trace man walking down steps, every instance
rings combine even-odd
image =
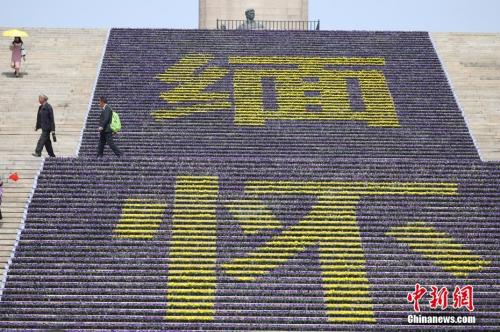
[[[51,131],[55,142],[56,141],[55,134],[55,124],[53,111],[52,106],[47,102],[49,98],[45,95],[41,94],[39,97],[39,101],[40,105],[38,110],[37,119],[35,130],[42,129],[42,133],[38,141],[35,151],[32,155],[36,157],[41,157],[41,153],[44,146],[45,146],[47,152],[50,157],[55,157],[52,146],[50,135]]]

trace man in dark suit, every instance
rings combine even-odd
[[[118,148],[115,144],[113,138],[113,133],[110,126],[112,119],[112,111],[111,107],[107,103],[107,99],[101,96],[99,99],[99,104],[101,111],[98,130],[100,134],[100,139],[98,147],[97,156],[102,158],[103,154],[105,145],[108,144],[116,156],[120,157],[122,154]]]
[[[41,157],[41,153],[44,146],[45,146],[46,150],[50,157],[55,157],[53,150],[51,141],[50,136],[51,130],[55,137],[55,124],[53,110],[51,106],[48,102],[48,97],[45,95],[39,95],[39,102],[40,104],[37,115],[37,120],[35,130],[42,129],[42,133],[37,144],[35,151],[32,155],[36,157]]]

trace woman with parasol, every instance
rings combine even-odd
[[[11,67],[15,70],[13,74],[17,77],[21,76],[20,75],[21,61],[25,56],[23,44],[21,37],[27,37],[28,35],[26,32],[18,30],[8,30],[3,33],[3,36],[14,37],[14,39],[10,46],[10,50],[12,51],[11,62]]]

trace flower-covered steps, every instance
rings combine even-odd
[[[363,156],[373,158],[396,157],[418,157],[452,159],[477,159],[478,155],[428,34],[416,32],[349,32],[327,31],[304,32],[278,31],[198,31],[113,29],[94,96],[105,95],[122,119],[123,131],[117,140],[124,153],[131,156],[145,155],[157,157],[202,155],[235,157],[248,155],[314,158],[356,157]],[[96,153],[99,110],[94,102],[89,115],[80,152],[80,156],[92,156]]]
[[[84,134],[79,159],[47,160],[9,271],[0,307],[1,329],[127,329],[188,330],[399,330],[416,328],[407,321],[418,302],[424,315],[476,318],[474,325],[456,325],[457,329],[494,329],[499,325],[498,276],[499,164],[482,164],[427,33],[373,32],[278,32],[148,30],[114,29],[111,33]],[[99,111],[95,101],[103,94],[122,118],[123,130],[116,138],[126,157],[116,160],[107,149],[104,160],[95,160]],[[432,285],[449,291],[448,303],[430,303]],[[418,284],[429,292],[419,301],[412,301],[419,293]],[[424,328],[442,329],[441,325],[428,325]]]
[[[498,261],[498,238],[500,210],[500,167],[496,164],[438,161],[423,159],[335,159],[321,162],[287,158],[192,158],[75,159],[47,160],[34,196],[0,304],[0,328],[36,329],[41,328],[93,329],[222,330],[336,330],[385,329],[400,330],[409,328],[406,317],[414,311],[407,298],[416,285],[447,287],[451,293],[456,286],[474,285],[474,310],[461,309],[431,310],[428,301],[420,301],[421,310],[438,315],[476,316],[476,324],[466,329],[492,329],[499,324],[497,281],[500,276]],[[439,324],[425,328],[443,329]]]

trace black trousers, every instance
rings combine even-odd
[[[51,157],[55,157],[55,155],[53,151],[52,145],[50,137],[50,130],[43,130],[42,128],[42,133],[39,139],[35,150],[36,154],[41,155],[44,145],[45,147],[47,152]]]
[[[115,145],[112,132],[107,132],[101,131],[100,133],[100,137],[97,154],[99,156],[103,156],[104,148],[107,143],[111,149],[117,156],[121,156],[122,153],[120,151],[116,145]]]

